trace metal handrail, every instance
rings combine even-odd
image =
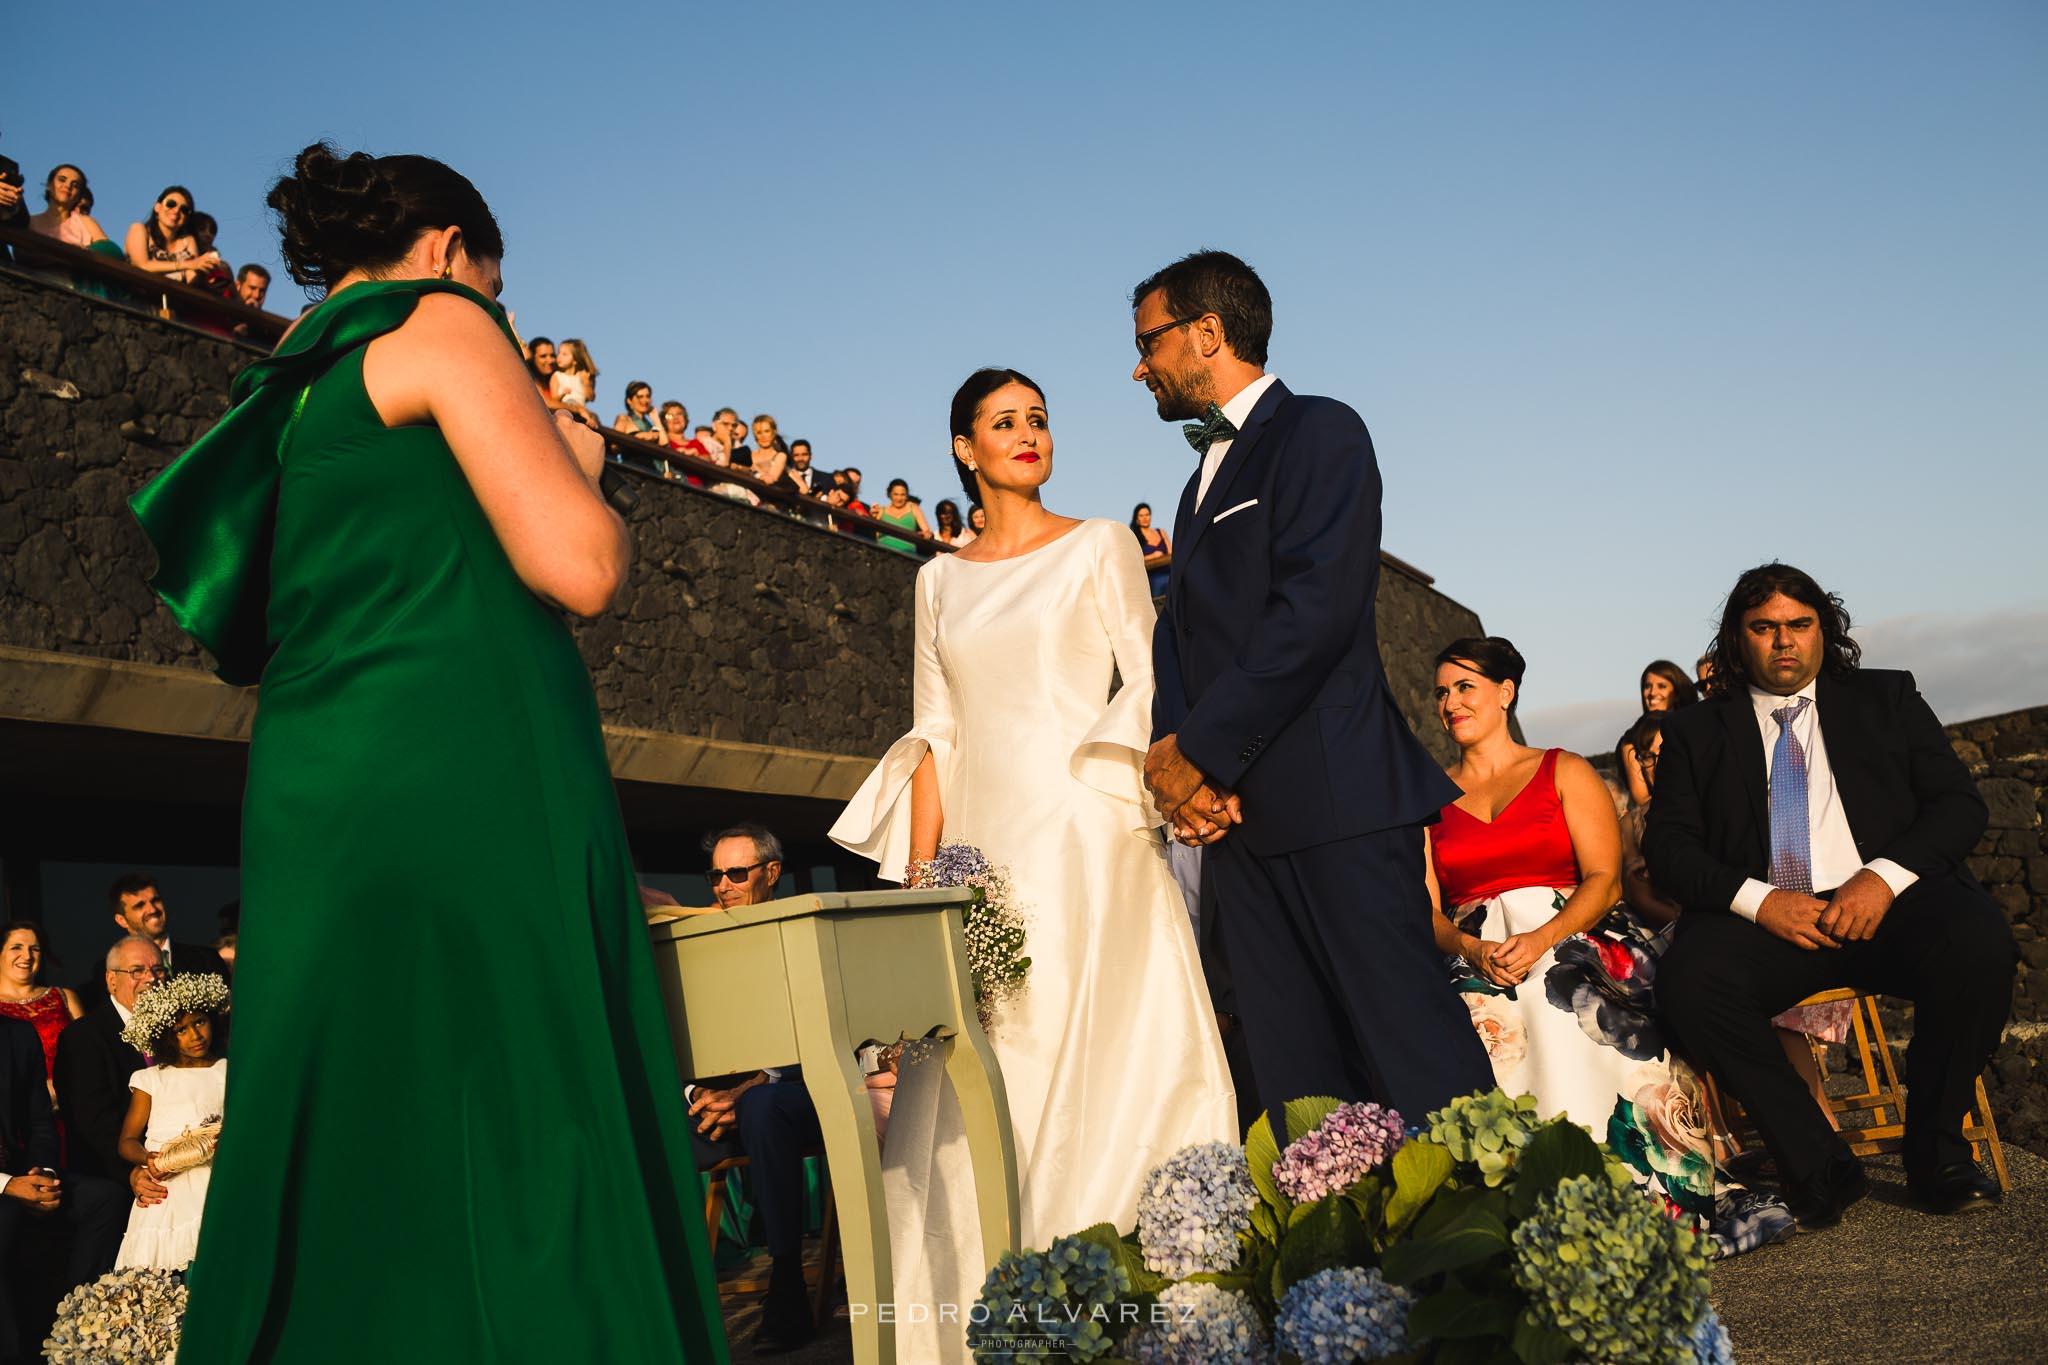
[[[635,468],[634,459],[659,458],[698,475],[710,483],[729,483],[745,488],[768,503],[832,519],[833,531],[869,531],[913,544],[926,556],[953,552],[954,547],[909,528],[831,506],[821,499],[808,497],[765,482],[746,469],[723,464],[607,428],[598,428],[609,449],[622,457],[619,462],[627,468],[659,480],[659,472]]]
[[[12,250],[17,265],[32,272],[49,269],[114,285],[125,293],[139,295],[140,302],[130,303],[116,297],[102,301],[173,321],[218,323],[244,330],[226,337],[266,350],[276,344],[290,324],[290,320],[161,275],[139,269],[125,258],[82,248],[29,229],[0,227],[0,244]],[[152,297],[160,306],[150,307]]]

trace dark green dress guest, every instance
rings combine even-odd
[[[160,557],[154,585],[231,682],[262,682],[244,805],[234,1067],[179,1357],[192,1363],[724,1362],[726,1349],[706,1252],[684,1104],[589,678],[562,618],[522,585],[437,427],[385,428],[363,389],[364,345],[404,322],[424,292],[458,292],[504,321],[496,305],[452,282],[413,280],[356,284],[331,297],[237,382],[229,416],[132,502]]]

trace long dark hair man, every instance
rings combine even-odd
[[[1715,696],[1668,718],[1643,848],[1655,886],[1685,908],[1657,981],[1663,1012],[1686,1053],[1717,1076],[1749,1109],[1778,1163],[1793,1216],[1808,1229],[1829,1227],[1869,1189],[1862,1168],[1817,1106],[1773,1033],[1771,1017],[1821,989],[1849,987],[1903,997],[1915,1003],[1915,1037],[1909,1050],[1905,1158],[1909,1192],[1921,1208],[1958,1213],[1996,1202],[2001,1192],[1976,1166],[1960,1130],[2008,1013],[2017,953],[2010,928],[1965,863],[1987,822],[1986,805],[1909,673],[1863,668],[1842,602],[1799,569],[1773,562],[1744,572],[1728,595],[1714,649]]]

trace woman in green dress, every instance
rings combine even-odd
[[[919,504],[911,501],[907,482],[901,479],[894,479],[887,486],[888,502],[876,510],[875,515],[877,519],[915,531],[928,538],[933,534]],[[886,535],[878,535],[877,544],[907,553],[916,553],[916,547],[908,540]]]
[[[224,420],[132,502],[160,560],[152,583],[233,683],[261,682],[244,808],[231,1141],[219,1149],[179,1356],[194,1362],[723,1362],[727,1356],[706,1254],[684,1107],[590,682],[561,614],[605,611],[628,572],[629,536],[599,492],[600,440],[546,413],[497,304],[503,239],[487,206],[467,179],[426,157],[342,155],[310,146],[270,194],[293,277],[327,296],[238,381]]]

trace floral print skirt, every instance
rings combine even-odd
[[[1541,957],[1519,987],[1504,990],[1481,978],[1460,958],[1445,961],[1492,1061],[1497,1082],[1507,1094],[1532,1093],[1545,1117],[1562,1112],[1603,1140],[1635,1173],[1639,1187],[1709,1238],[1717,1257],[1738,1254],[1790,1235],[1794,1220],[1780,1199],[1736,1184],[1716,1163],[1705,1088],[1692,1068],[1668,1051],[1653,999],[1657,960],[1667,940],[1619,905],[1594,928],[1565,940]],[[1496,941],[1546,924],[1565,904],[1567,890],[1529,886],[1459,907],[1453,915],[1463,932]]]

